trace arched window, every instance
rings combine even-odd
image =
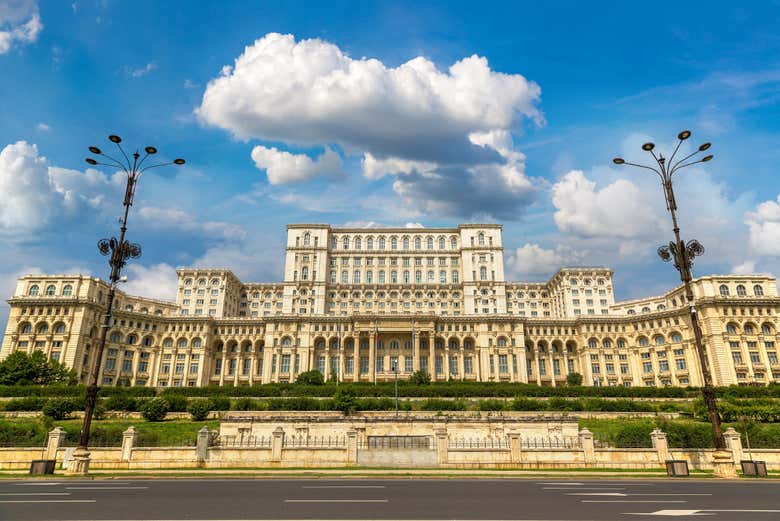
[[[729,290],[727,285],[723,284],[721,286],[720,284],[719,291],[721,296],[728,296],[729,294]]]
[[[282,347],[291,347],[292,343],[292,341],[290,337],[286,337],[282,339]]]
[[[33,296],[38,296],[39,294],[39,286],[36,284],[32,285],[31,285],[28,291],[28,295]]]
[[[63,293],[62,291],[63,296],[71,296],[72,294],[72,289],[73,289],[71,285],[65,285],[63,288]]]
[[[373,250],[373,239],[374,238],[370,237],[368,238],[367,239],[367,249],[369,250]]]
[[[602,343],[604,348],[606,348],[608,349],[612,347],[611,340],[607,339],[605,339]]]
[[[640,346],[645,347],[649,345],[649,341],[648,341],[647,337],[641,336],[638,340]]]
[[[379,240],[379,245],[378,245],[380,250],[384,250],[386,246],[386,241],[384,237],[380,237]]]
[[[485,266],[481,266],[483,267],[480,267],[480,280],[487,280],[487,269]]]
[[[642,312],[644,313],[648,313],[652,310],[648,307],[646,306],[642,308]]]
[[[199,348],[202,346],[202,342],[200,338],[196,338],[192,340],[192,344],[191,342],[193,348]]]
[[[410,246],[410,242],[408,237],[404,237],[402,242],[402,246],[404,250],[408,250]]]
[[[473,348],[473,342],[471,339],[467,339],[465,340],[464,341],[464,349],[468,350]]]
[[[54,296],[56,293],[56,287],[53,285],[48,285],[46,288],[45,295],[48,296]]]
[[[761,328],[763,334],[772,334],[772,326],[769,324],[763,324]]]
[[[206,284],[206,279],[204,278],[202,278],[198,280],[198,285],[201,286],[205,286]]]
[[[149,336],[146,337],[145,336],[142,342],[143,346],[147,347],[151,347],[153,344],[153,338]]]
[[[137,339],[137,338],[135,335],[131,334],[129,335],[128,335],[126,339],[126,343],[129,345],[133,345],[136,343]]]
[[[678,343],[682,342],[682,336],[680,333],[676,332],[675,332],[671,334],[671,339],[673,343]]]
[[[109,339],[111,343],[120,343],[121,341],[121,337],[120,333],[116,332],[112,332]]]
[[[414,248],[418,250],[421,249],[421,238],[419,237],[415,237],[414,242]]]
[[[446,245],[446,242],[444,237],[440,237],[438,242],[438,246],[441,250],[445,249]]]
[[[747,334],[752,334],[754,333],[754,329],[753,325],[749,324],[745,324],[744,329],[744,333]]]
[[[346,235],[343,239],[343,249],[345,250],[349,249],[349,239]]]
[[[187,340],[183,338],[182,338],[177,341],[177,348],[186,348],[187,346]]]
[[[737,334],[737,328],[735,324],[733,323],[729,323],[728,325],[727,323],[726,329],[728,334]]]
[[[427,243],[426,246],[428,250],[432,250],[434,247],[434,241],[432,237],[428,237],[426,243]]]
[[[484,246],[485,244],[485,237],[484,233],[480,232],[478,236],[478,243],[480,246]]]
[[[354,247],[356,250],[360,250],[362,247],[362,241],[360,237],[356,237],[354,241]]]
[[[54,329],[54,333],[58,334],[62,334],[66,332],[66,327],[64,323],[59,323],[55,325]]]
[[[30,323],[23,323],[20,327],[20,333],[23,334],[28,334],[32,332],[32,327]]]
[[[665,343],[665,339],[664,336],[660,335],[656,335],[654,338],[654,341],[655,345],[662,345]]]
[[[40,323],[37,327],[37,332],[40,333],[47,333],[49,328],[47,323],[43,322],[44,323]]]
[[[594,349],[598,347],[598,343],[596,339],[589,339],[588,344],[589,348]]]
[[[629,309],[627,312],[628,315],[635,315],[636,313],[637,312],[633,309]]]
[[[440,281],[438,281],[442,284],[446,284],[446,271],[444,270],[440,270]]]
[[[309,246],[311,237],[310,232],[309,234],[308,232],[304,234],[303,243],[304,246]]]
[[[740,284],[741,285],[737,285],[737,295],[740,296],[746,296],[746,290],[745,286]]]
[[[399,342],[396,340],[392,340],[389,344],[390,349],[393,350],[397,350],[399,347]]]
[[[506,338],[504,337],[499,337],[497,341],[497,346],[500,347],[506,347],[507,343]]]
[[[626,344],[625,339],[620,338],[620,339],[617,340],[617,347],[620,349],[622,349],[626,347]]]
[[[754,285],[753,289],[754,293],[754,295],[759,296],[763,296],[764,294],[763,289],[761,285]]]
[[[187,286],[191,286],[193,283],[193,279],[189,278],[187,279],[185,279],[185,285]]]
[[[173,346],[173,339],[171,338],[166,338],[163,342],[163,347],[169,348]]]
[[[396,237],[391,237],[391,249],[393,250],[397,250],[398,248],[398,241]]]
[[[453,250],[457,249],[457,238],[453,237],[452,237],[450,241],[450,246]]]
[[[301,270],[301,279],[304,280],[308,280],[308,267],[303,266]]]

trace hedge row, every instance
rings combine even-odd
[[[453,381],[422,385],[403,381],[398,384],[399,395],[405,397],[454,398],[491,398],[523,396],[534,397],[613,397],[636,398],[695,398],[699,396],[698,388],[668,387],[595,387],[573,386],[542,387],[533,384],[511,383],[490,383]],[[329,383],[324,385],[272,384],[233,387],[228,386],[186,387],[159,389],[144,387],[102,387],[99,394],[104,397],[125,396],[133,398],[178,395],[192,397],[211,397],[216,396],[239,397],[290,397],[299,396],[332,397],[339,387],[347,387],[353,390],[358,397],[391,397],[394,393],[394,384],[390,382],[376,383],[343,383],[339,386]],[[25,397],[30,396],[53,397],[76,397],[84,395],[84,386],[71,386],[54,385],[50,386],[0,386],[0,397]],[[774,384],[765,387],[739,386],[722,387],[717,389],[718,395],[723,398],[780,397],[780,385]]]

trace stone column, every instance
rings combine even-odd
[[[539,362],[540,359],[539,354],[538,346],[534,346],[534,358],[536,369],[536,382],[538,386],[541,386],[541,370]]]
[[[440,429],[436,429],[435,433],[436,441],[436,445],[438,460],[439,465],[446,464],[448,463],[448,434],[446,429],[442,428]]]
[[[65,472],[66,475],[76,475],[85,476],[89,474],[90,458],[90,453],[87,449],[76,448],[73,453],[72,457]]]
[[[66,431],[60,427],[56,427],[48,433],[48,436],[45,454],[45,459],[51,460],[56,459],[57,451],[64,441],[66,435]]]
[[[443,368],[445,381],[449,381],[450,377],[450,365],[449,361],[450,357],[450,352],[448,344],[445,344],[443,359]]]
[[[579,432],[579,439],[582,450],[584,454],[585,465],[590,465],[594,463],[595,459],[595,448],[593,435],[586,427]]]
[[[655,429],[650,433],[653,448],[656,450],[659,463],[664,464],[666,460],[670,459],[668,448],[668,443],[666,433],[665,433],[659,429]]]
[[[235,387],[239,385],[239,380],[243,367],[243,361],[240,350],[242,346],[238,346],[239,351],[235,359],[236,362],[233,381],[233,386]]]
[[[138,363],[140,354],[138,350],[134,350],[131,365],[131,371],[130,386],[136,386],[136,380],[138,372]]]
[[[741,436],[733,427],[729,427],[723,434],[726,447],[731,450],[734,463],[738,465],[744,457]]]
[[[227,370],[227,358],[225,350],[224,352],[225,346],[223,346],[223,351],[221,359],[222,361],[221,368],[219,376],[219,385],[223,387],[225,379],[225,374]]]
[[[509,433],[511,452],[511,461],[514,463],[520,463],[522,455],[521,436],[519,432],[513,432]]]
[[[133,426],[131,426],[123,432],[122,443],[122,449],[121,460],[127,462],[131,461],[133,449],[135,446],[137,439],[137,432]]]
[[[325,381],[329,381],[330,380],[332,371],[331,370],[331,358],[330,347],[326,348],[325,357],[325,373],[324,377]]]
[[[556,378],[554,362],[555,360],[554,356],[552,352],[552,348],[551,346],[551,351],[549,354],[550,367],[551,379],[551,383],[552,387],[556,387]]]
[[[198,466],[203,466],[208,459],[208,453],[210,441],[210,432],[207,426],[203,426],[197,433],[196,446],[196,454]]]
[[[416,372],[420,370],[420,340],[419,333],[414,332],[413,349],[413,372]]]
[[[346,465],[357,465],[357,431],[354,429],[350,429],[347,433],[347,442]]]
[[[520,347],[518,355],[519,359],[518,360],[519,380],[517,381],[524,383],[528,383],[528,371],[527,364],[526,351],[525,347]]]
[[[376,384],[376,335],[371,334],[369,338],[369,380]]]
[[[282,458],[282,450],[284,437],[285,433],[284,429],[280,426],[275,429],[272,434],[272,445],[271,462],[281,462]]]
[[[728,450],[717,450],[713,452],[713,473],[715,477],[727,479],[733,479],[737,477],[736,467],[734,463],[734,458],[732,455],[732,451]]]
[[[433,335],[429,335],[429,348],[428,371],[432,382],[436,380],[435,355],[435,334]]]

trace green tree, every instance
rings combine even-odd
[[[321,372],[317,370],[310,370],[299,374],[296,379],[296,384],[309,385],[324,385],[324,378]]]
[[[572,372],[567,375],[566,382],[567,380],[567,385],[572,386],[582,386],[583,378],[581,374],[576,372]]]
[[[192,421],[201,421],[206,420],[210,411],[210,407],[209,400],[201,399],[199,400],[194,400],[188,405],[187,410],[190,413]]]
[[[76,376],[74,371],[67,369],[64,365],[57,362],[48,360],[43,352],[35,351],[29,355],[20,351],[16,351],[8,356],[4,361],[0,362],[0,385],[44,385],[56,383],[76,384]]]
[[[169,404],[164,398],[153,398],[144,402],[139,408],[143,416],[147,421],[154,422],[163,421],[169,409]]]
[[[418,370],[411,375],[409,379],[410,383],[418,385],[427,385],[431,383],[431,379],[429,373],[426,371]]]
[[[350,415],[358,410],[358,403],[355,391],[351,387],[343,386],[337,389],[333,397],[334,408],[342,412],[346,416]]]

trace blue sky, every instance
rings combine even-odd
[[[123,181],[110,170],[91,171],[83,161],[90,143],[107,148],[106,134],[118,132],[129,146],[155,144],[164,158],[186,157],[186,167],[153,171],[142,177],[130,222],[130,237],[144,245],[144,257],[129,269],[129,291],[172,299],[173,268],[193,264],[231,267],[245,280],[269,281],[281,278],[284,226],[287,222],[321,222],[353,226],[403,225],[447,226],[476,221],[503,222],[507,270],[512,280],[544,280],[560,265],[606,265],[614,268],[619,299],[657,293],[675,284],[675,272],[655,258],[656,246],[669,238],[670,228],[658,183],[642,173],[615,169],[609,160],[617,154],[640,160],[639,145],[650,138],[668,150],[680,129],[691,128],[694,142],[712,141],[716,160],[682,174],[677,187],[684,236],[700,238],[708,252],[696,265],[696,273],[777,272],[780,258],[780,186],[776,172],[780,151],[780,2],[754,2],[743,8],[728,2],[656,2],[651,10],[630,2],[167,2],[0,0],[0,288],[7,297],[20,273],[81,271],[104,277],[107,269],[94,247],[95,239],[115,233]]]

